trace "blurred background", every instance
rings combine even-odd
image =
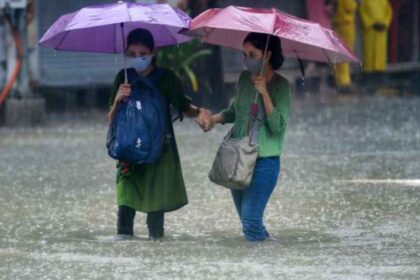
[[[135,228],[136,240],[119,243],[112,241],[116,228],[115,181],[115,161],[108,157],[105,146],[108,100],[115,74],[123,67],[122,55],[108,55],[61,52],[39,47],[37,41],[58,17],[88,5],[115,1],[95,0],[0,0],[0,279],[239,279],[418,279],[420,243],[420,73],[419,40],[420,1],[416,0],[293,0],[232,0],[140,1],[149,3],[165,2],[183,9],[192,17],[209,8],[231,5],[276,8],[302,18],[307,18],[334,30],[358,56],[364,64],[339,65],[305,62],[302,68],[295,59],[287,59],[280,71],[292,84],[293,98],[285,142],[279,181],[267,207],[265,221],[275,241],[262,244],[250,244],[243,241],[239,222],[228,191],[210,183],[207,176],[219,144],[230,127],[220,125],[210,133],[202,133],[194,122],[188,119],[174,124],[189,201],[186,207],[166,215],[166,238],[161,242],[146,242],[145,215],[137,214]],[[232,98],[237,77],[244,68],[240,52],[192,41],[188,44],[160,49],[157,64],[173,69],[180,76],[186,91],[196,105],[208,107],[215,112],[226,106]]]
[[[366,66],[356,65],[323,65],[319,63],[305,62],[305,74],[300,69],[296,59],[287,59],[280,72],[290,80],[294,90],[294,97],[327,100],[343,96],[374,95],[397,96],[419,95],[420,47],[419,40],[420,2],[413,0],[395,0],[374,2],[378,6],[373,12],[363,7],[363,1],[347,0],[248,1],[244,0],[183,0],[157,1],[147,0],[146,3],[165,2],[183,9],[193,17],[209,8],[233,5],[256,7],[274,7],[299,17],[310,19],[336,31],[350,48],[354,50]],[[0,0],[0,86],[2,97],[0,101],[0,123],[4,125],[30,125],[45,122],[45,113],[56,112],[63,113],[81,111],[106,110],[110,87],[115,75],[123,65],[121,55],[107,55],[63,52],[37,47],[38,40],[59,16],[89,5],[115,1],[77,0],[68,1],[38,0]],[[158,63],[176,71],[183,81],[186,90],[196,104],[218,110],[228,104],[233,93],[234,86],[239,74],[244,68],[240,52],[192,41],[188,44],[161,50]],[[364,25],[363,19],[381,21],[381,39],[377,40]],[[193,71],[195,81],[191,81],[184,68]],[[17,63],[21,64],[20,71],[16,73]],[[201,55],[188,59],[199,51]],[[371,61],[385,61],[376,65]]]

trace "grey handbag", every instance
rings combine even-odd
[[[255,109],[251,108],[251,111],[249,123],[248,135],[243,138],[232,138],[233,127],[225,137],[221,144],[217,153],[211,170],[209,174],[209,179],[214,183],[230,189],[242,190],[246,188],[250,185],[258,155],[258,145],[256,140],[257,138],[260,120],[256,117],[263,111],[262,109],[258,110],[258,106],[254,103],[253,105]],[[252,111],[257,111],[253,115]]]
[[[230,131],[221,144],[218,151],[211,170],[209,174],[209,179],[214,183],[230,189],[244,189],[250,185],[258,153],[258,145],[249,143],[248,137],[240,139],[231,138],[231,133]]]

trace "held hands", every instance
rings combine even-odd
[[[214,127],[214,123],[211,113],[208,109],[202,108],[201,108],[198,115],[196,120],[200,127],[204,132],[208,132],[209,131]]]
[[[129,84],[121,84],[119,87],[119,89],[115,98],[115,102],[113,103],[117,104],[121,102],[124,99],[129,96],[130,96],[131,92],[131,85]]]

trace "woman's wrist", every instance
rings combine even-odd
[[[218,123],[222,123],[224,119],[224,118],[223,114],[219,113],[221,114],[212,115],[211,118],[213,122],[213,123],[217,124]]]
[[[216,118],[215,115],[210,116],[211,119],[214,124],[217,124],[218,123]]]
[[[268,91],[264,91],[262,92],[261,93],[262,97],[265,98],[270,98],[270,93]]]
[[[114,102],[113,107],[116,108],[121,102],[122,101],[116,98]]]

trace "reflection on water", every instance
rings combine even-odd
[[[189,120],[175,125],[190,202],[188,206],[167,216],[167,236],[163,241],[153,242],[147,241],[144,215],[137,215],[135,228],[137,239],[127,242],[113,242],[112,237],[115,231],[116,210],[114,192],[114,164],[107,156],[104,148],[105,120],[97,117],[81,121],[52,122],[48,127],[32,129],[0,129],[0,204],[2,208],[0,219],[0,275],[6,279],[113,279],[239,279],[415,279],[419,268],[420,128],[420,99],[370,99],[323,105],[305,102],[296,102],[290,120],[280,180],[266,212],[266,223],[275,240],[264,243],[250,243],[243,241],[237,217],[228,191],[209,183],[206,176],[217,147],[228,127],[220,127],[211,133],[203,134]]]

